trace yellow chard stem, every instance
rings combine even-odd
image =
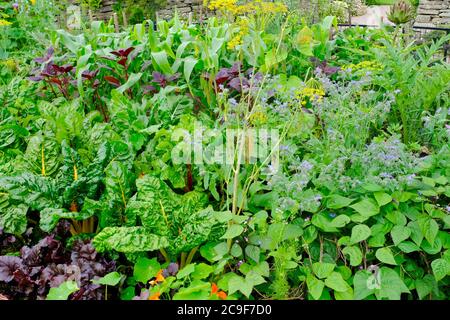
[[[42,176],[46,176],[45,160],[44,147],[44,143],[42,143],[41,148],[41,166],[42,164],[41,170]]]

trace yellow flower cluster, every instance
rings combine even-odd
[[[14,71],[17,70],[17,66],[18,68],[16,61],[13,59],[6,59],[8,60],[0,61],[0,64],[4,66],[10,70],[10,71]]]
[[[238,4],[238,0],[212,0],[209,4],[208,8],[211,10],[215,10],[220,11],[226,13],[230,13],[233,15],[241,15],[259,13],[265,13],[263,14],[272,13],[283,13],[287,12],[287,8],[285,4],[281,2],[266,2],[261,0],[257,0],[253,1],[243,4]]]
[[[262,125],[267,123],[268,119],[268,117],[266,113],[261,111],[256,111],[252,113],[249,118],[250,123],[254,125]]]
[[[298,100],[301,101],[301,105],[305,107],[308,102],[319,102],[323,101],[323,97],[325,96],[325,91],[320,88],[316,88],[306,87],[298,91],[296,95]]]
[[[230,50],[232,50],[239,45],[243,45],[243,38],[249,31],[249,21],[245,18],[241,18],[237,23],[237,27],[239,28],[239,32],[228,42],[227,47]]]
[[[0,19],[0,26],[8,26],[12,24],[12,23],[6,20],[2,19]]]
[[[351,69],[353,71],[365,70],[366,71],[381,71],[383,68],[381,64],[375,61],[363,61],[357,64],[350,64],[345,66],[344,65],[342,69],[347,70]]]

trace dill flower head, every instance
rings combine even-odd
[[[13,71],[17,70],[17,64],[15,60],[13,59],[8,59],[2,62],[0,62],[2,64],[11,71]]]
[[[12,24],[12,23],[6,20],[2,19],[0,19],[0,26],[8,26]]]
[[[227,47],[230,51],[234,49],[238,46],[243,44],[243,39],[249,32],[249,22],[247,18],[241,17],[236,24],[237,29],[239,30],[229,42],[228,41]]]
[[[306,106],[309,102],[314,103],[312,102],[317,102],[319,103],[323,101],[323,97],[325,96],[325,92],[322,86],[315,80],[311,79],[311,80],[307,82],[306,87],[302,88],[302,89],[297,91],[296,94],[296,98],[300,101],[302,106]]]
[[[341,68],[344,70],[351,70],[356,72],[357,71],[363,70],[366,71],[380,71],[383,69],[382,68],[381,64],[376,61],[363,61],[357,64],[352,64],[346,65]]]
[[[284,3],[280,2],[267,2],[260,0],[251,1],[244,4],[238,4],[238,0],[213,0],[209,2],[208,8],[211,10],[215,10],[220,11],[224,13],[229,13],[236,16],[248,14],[270,14],[283,13],[287,12],[287,7]]]
[[[266,124],[268,120],[268,116],[267,113],[262,110],[260,109],[262,108],[257,108],[259,109],[253,112],[252,113],[249,118],[249,122],[253,125],[257,125],[255,126]]]

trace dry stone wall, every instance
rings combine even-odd
[[[205,10],[203,8],[203,0],[168,0],[165,8],[159,11],[158,15],[163,18],[168,18],[172,16],[176,8],[181,15],[186,16],[191,13],[196,16],[206,14]]]
[[[173,14],[176,8],[179,13],[183,16],[187,16],[191,14],[196,17],[200,15],[204,16],[208,15],[206,11],[203,7],[203,0],[167,0],[166,6],[158,12],[159,17],[164,18],[170,18]],[[92,13],[94,19],[99,20],[108,20],[114,15],[113,6],[116,1],[114,0],[103,0],[101,8]]]
[[[450,0],[420,0],[415,23],[416,26],[434,27],[443,25],[450,26]]]

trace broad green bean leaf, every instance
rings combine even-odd
[[[288,224],[285,228],[283,238],[283,240],[297,239],[301,237],[303,234],[303,230],[300,226],[292,224]]]
[[[236,237],[240,235],[244,230],[244,229],[241,225],[233,224],[227,229],[227,230],[225,234],[220,238],[223,239],[231,239]]]
[[[381,283],[379,289],[375,290],[375,294],[378,299],[386,298],[390,300],[400,300],[402,293],[409,293],[409,290],[401,278],[396,271],[386,267],[382,267],[380,270],[380,277]]]
[[[242,277],[235,274],[234,273],[232,277],[231,275],[228,281],[228,294],[232,294],[238,291],[239,291],[247,297],[249,297],[253,289],[253,285],[245,279]]]
[[[337,228],[332,227],[332,223],[331,219],[327,213],[322,212],[320,213],[314,214],[311,220],[312,224],[325,232],[338,232]]]
[[[319,279],[323,279],[328,277],[334,269],[336,265],[333,263],[332,263],[317,262],[312,265],[312,269],[314,273]]]
[[[341,292],[345,292],[349,290],[351,288],[345,280],[343,279],[341,274],[337,272],[332,272],[325,280],[325,285],[330,288],[336,291]]]
[[[354,290],[354,298],[357,300],[362,300],[375,293],[375,289],[377,287],[372,285],[373,281],[369,280],[373,280],[374,276],[372,273],[366,270],[361,270],[357,272],[356,273],[353,280]]]
[[[421,300],[432,292],[437,286],[436,280],[435,280],[433,276],[432,276],[428,274],[421,279],[416,279],[415,281],[415,285],[418,296],[420,300]]]
[[[399,225],[403,226],[406,225],[407,221],[407,219],[405,215],[399,211],[391,211],[386,214],[386,219],[393,223],[395,225]]]
[[[376,215],[380,212],[380,210],[379,206],[369,199],[365,199],[363,200],[350,206],[352,208],[357,212],[363,216],[368,217]]]
[[[334,194],[335,195],[331,195],[327,200],[326,204],[327,208],[334,209],[340,209],[346,207],[348,207],[354,200],[349,198]]]
[[[235,242],[231,248],[230,252],[233,257],[240,257],[243,253],[243,251],[240,245],[236,243]]]
[[[252,245],[248,245],[245,249],[245,252],[246,256],[250,258],[257,263],[259,263],[260,259],[260,248],[256,246]]]
[[[337,228],[341,228],[348,224],[351,220],[347,215],[341,214],[340,214],[331,221],[330,225],[333,227]]]
[[[373,194],[377,202],[380,207],[385,205],[391,202],[392,201],[392,197],[388,194],[383,192],[377,192]]]
[[[349,256],[350,258],[350,265],[353,266],[358,266],[361,264],[362,260],[362,253],[359,247],[353,246],[346,246],[342,251],[342,253]]]
[[[425,238],[429,243],[434,243],[434,241],[437,235],[439,230],[439,226],[435,220],[427,216],[423,215],[417,221],[421,231]]]
[[[186,277],[193,273],[195,271],[196,265],[194,264],[190,264],[188,265],[187,265],[183,268],[177,273],[177,279],[181,279]]]
[[[375,254],[378,260],[384,263],[393,265],[397,265],[397,262],[396,262],[391,250],[389,248],[385,247],[377,250]]]
[[[204,263],[200,263],[196,265],[195,264],[195,269],[193,273],[192,274],[192,278],[195,279],[203,279],[208,277],[213,271],[214,270],[213,267]]]
[[[257,264],[258,265],[252,267],[254,271],[259,272],[257,273],[264,277],[269,277],[270,273],[270,269],[269,265],[267,261],[262,261],[261,263]]]
[[[308,293],[312,296],[314,300],[319,300],[322,294],[323,290],[325,286],[323,281],[316,278],[312,275],[308,273],[306,280],[307,287],[308,289]]]
[[[408,241],[404,241],[398,244],[398,248],[402,251],[406,253],[410,253],[415,251],[419,251],[420,249],[421,248],[414,243],[415,242]]]
[[[426,239],[422,242],[421,247],[427,254],[434,255],[439,253],[442,249],[442,242],[440,238],[438,236],[433,243],[434,244],[430,244]]]
[[[247,283],[251,284],[252,286],[256,286],[266,282],[266,281],[259,273],[254,270],[250,270],[246,275],[245,279]]]
[[[355,225],[352,229],[351,237],[350,239],[353,244],[357,243],[367,239],[371,234],[371,229],[366,225]]]
[[[410,236],[416,245],[420,246],[422,242],[424,237],[418,222],[416,221],[410,221],[407,225],[407,227],[411,230],[411,234]]]
[[[404,226],[395,225],[391,231],[391,236],[395,245],[397,246],[402,242],[410,237],[411,233],[411,230],[408,228]]]
[[[352,275],[352,271],[348,266],[342,265],[337,267],[336,267],[335,271],[339,272],[342,276],[345,281],[349,280]]]
[[[353,288],[350,287],[347,291],[343,292],[336,291],[334,294],[335,299],[338,300],[353,300],[354,298],[354,292]]]
[[[441,280],[448,275],[450,275],[450,263],[446,260],[441,258],[439,259],[433,260],[431,263],[432,270],[435,277],[436,281],[440,281]]]

